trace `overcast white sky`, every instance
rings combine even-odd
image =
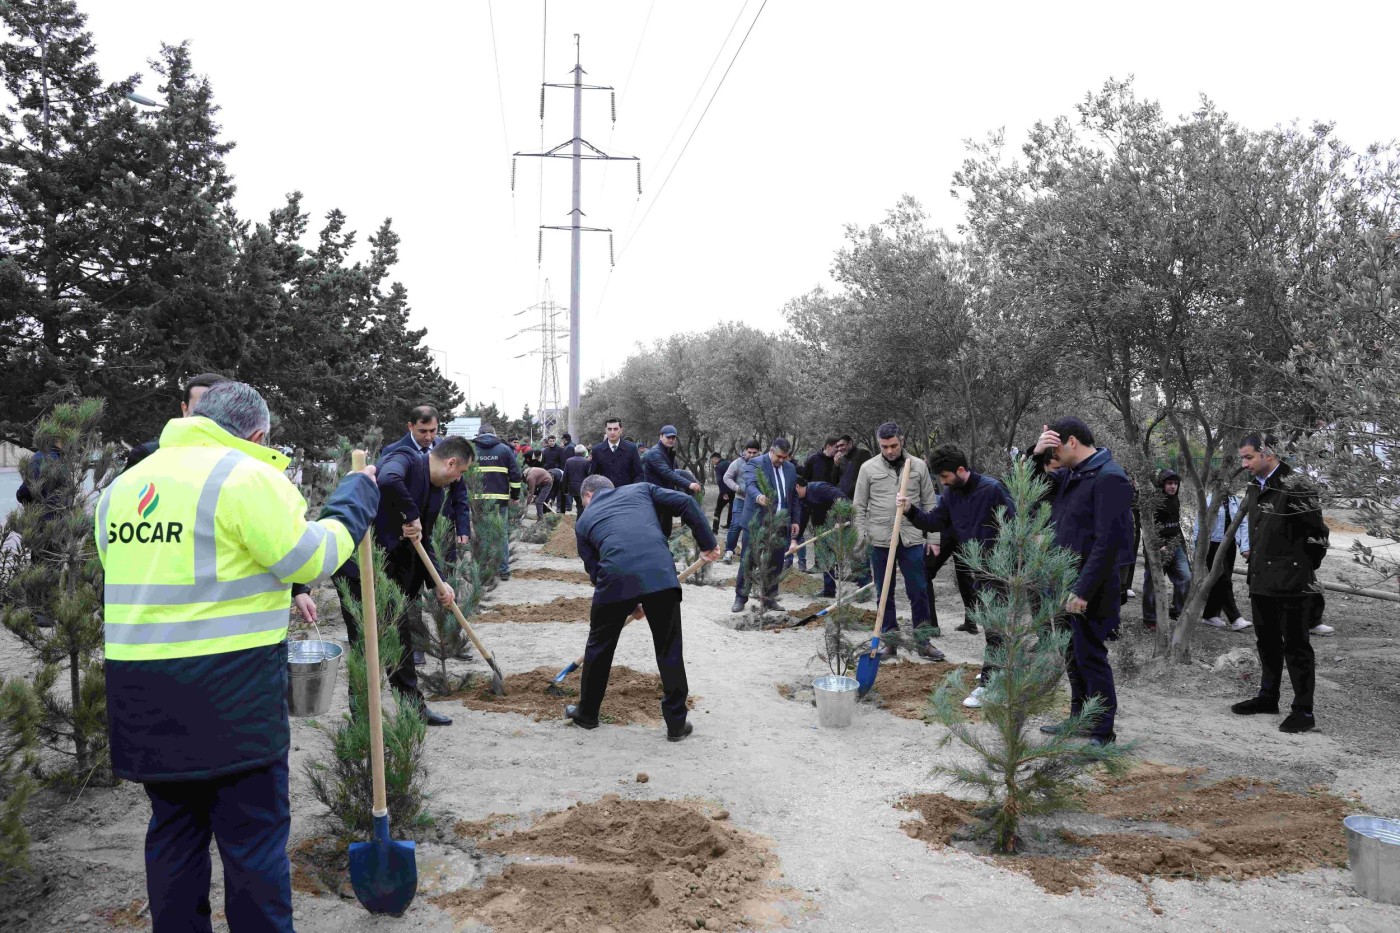
[[[302,190],[314,220],[339,206],[364,237],[389,216],[403,239],[397,277],[408,286],[415,321],[449,357],[444,368],[479,400],[504,400],[510,411],[538,404],[539,358],[515,359],[536,337],[507,338],[530,317],[512,315],[537,301],[546,277],[558,302],[568,302],[569,235],[546,232],[543,266],[536,265],[536,225],[569,223],[569,162],[546,162],[541,199],[539,160],[521,159],[515,197],[511,197],[509,152],[538,150],[542,42],[549,82],[571,82],[576,31],[588,80],[618,88],[618,123],[610,124],[607,92],[585,93],[583,137],[603,149],[643,158],[644,195],[638,203],[632,165],[584,163],[584,222],[615,229],[619,263],[609,270],[606,235],[584,237],[582,372],[585,380],[613,370],[634,343],[734,319],[777,330],[784,302],[824,282],[845,223],[875,223],[905,192],[920,198],[937,224],[952,230],[962,211],[947,191],[968,139],[1005,125],[1015,141],[1034,120],[1059,115],[1110,76],[1136,75],[1138,92],[1175,114],[1190,111],[1202,91],[1247,126],[1327,119],[1356,147],[1397,135],[1393,53],[1400,3],[947,4],[914,0],[769,0],[717,98],[640,232],[631,239],[762,0],[553,0],[544,32],[541,0],[373,3],[350,0],[250,0],[228,5],[174,0],[79,0],[96,40],[105,78],[145,70],[144,92],[154,94],[157,82],[145,66],[162,42],[191,41],[195,65],[214,84],[243,216],[261,219],[291,190]],[[546,149],[571,138],[571,92],[550,90],[544,132]],[[685,112],[720,49],[721,57],[688,117]],[[560,384],[567,395],[567,361],[561,360]]]

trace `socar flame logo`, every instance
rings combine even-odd
[[[142,518],[148,518],[158,506],[159,496],[154,483],[148,483],[141,491],[137,507],[138,514]]]

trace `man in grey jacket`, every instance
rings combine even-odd
[[[904,451],[902,432],[895,422],[880,425],[877,434],[881,453],[862,464],[856,477],[854,503],[857,526],[869,545],[871,569],[876,585],[877,599],[883,587],[895,517],[900,512],[897,500],[901,474],[907,461],[911,467],[905,494],[910,504],[928,512],[935,506],[937,497],[926,463]],[[912,622],[914,630],[931,625],[931,612],[924,567],[925,549],[933,546],[924,533],[905,521],[901,526],[896,558],[911,606]],[[894,599],[888,599],[881,625],[881,633],[897,629]],[[945,660],[943,653],[926,640],[918,649],[920,655],[933,660]],[[887,658],[895,653],[895,647],[882,639],[880,649]]]
[[[726,538],[724,560],[727,564],[732,562],[734,550],[744,529],[747,516],[746,489],[747,482],[746,473],[750,468],[751,461],[760,453],[761,447],[756,439],[746,444],[741,457],[733,460],[721,480],[722,488],[730,491],[735,498],[736,503]]]

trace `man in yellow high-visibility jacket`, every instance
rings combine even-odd
[[[286,701],[286,638],[292,582],[310,583],[328,575],[350,556],[374,518],[379,498],[372,468],[344,479],[314,522],[305,521],[305,500],[283,474],[286,458],[263,445],[269,426],[268,406],[252,387],[226,381],[207,389],[190,417],[170,421],[162,432],[159,449],[120,476],[103,494],[96,513],[96,538],[105,569],[105,674],[113,770],[118,777],[143,783],[153,808],[145,845],[148,891],[154,931],[211,931],[209,839],[216,838],[225,870],[225,912],[231,930],[292,930],[290,870],[286,849],[290,819],[288,788],[289,723]]]

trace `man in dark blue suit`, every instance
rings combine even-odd
[[[669,741],[680,741],[693,732],[687,716],[688,685],[683,657],[680,607],[682,592],[668,543],[660,528],[659,512],[678,517],[690,528],[705,560],[714,562],[721,553],[699,505],[687,494],[644,483],[617,488],[603,476],[589,476],[580,489],[585,510],[576,525],[577,548],[595,588],[578,705],[566,705],[565,716],[584,729],[596,729],[618,638],[630,617],[648,619],[663,689],[662,711]]]
[[[678,435],[675,427],[668,424],[661,428],[658,444],[648,449],[642,459],[645,482],[667,489],[698,494],[703,488],[688,471],[678,471],[675,465]],[[667,513],[661,513],[662,532],[669,538],[672,527],[671,516]]]
[[[432,529],[444,505],[444,490],[459,480],[475,458],[474,447],[464,438],[449,436],[435,445],[427,456],[414,449],[399,447],[382,454],[376,465],[380,484],[380,499],[374,525],[375,542],[386,551],[385,572],[412,600],[431,580],[412,543],[420,539],[433,564],[441,572],[441,566],[432,544]],[[451,719],[428,708],[419,687],[413,659],[412,619],[413,607],[399,619],[401,654],[390,674],[390,683],[429,725],[450,725]],[[345,563],[332,579],[344,580],[351,593],[358,597],[361,569],[353,559]],[[347,606],[341,606],[351,643],[360,638],[359,622]],[[449,606],[456,596],[446,583],[435,593],[440,604]]]
[[[411,410],[408,423],[408,432],[403,438],[381,449],[381,457],[395,450],[403,449],[416,451],[425,456],[442,439],[439,435],[439,414],[436,408],[430,405],[420,405]],[[471,533],[471,511],[465,481],[457,481],[448,488],[447,503],[441,514],[454,522],[458,546],[464,546],[468,543]]]
[[[791,444],[785,437],[773,438],[767,454],[753,459],[745,473],[747,479],[746,500],[748,504],[743,535],[743,557],[736,583],[736,600],[730,611],[743,612],[747,600],[750,581],[746,572],[753,574],[751,536],[770,515],[780,511],[787,511],[788,535],[780,535],[769,556],[766,586],[762,598],[764,607],[773,610],[781,609],[777,602],[778,578],[790,540],[798,535],[801,516],[801,499],[797,491],[797,471],[791,461]],[[766,486],[772,495],[765,495],[761,486]]]
[[[605,427],[605,440],[592,448],[591,475],[600,475],[609,479],[616,488],[644,481],[644,472],[639,452],[635,443],[622,437],[622,425],[618,418],[608,418]]]

